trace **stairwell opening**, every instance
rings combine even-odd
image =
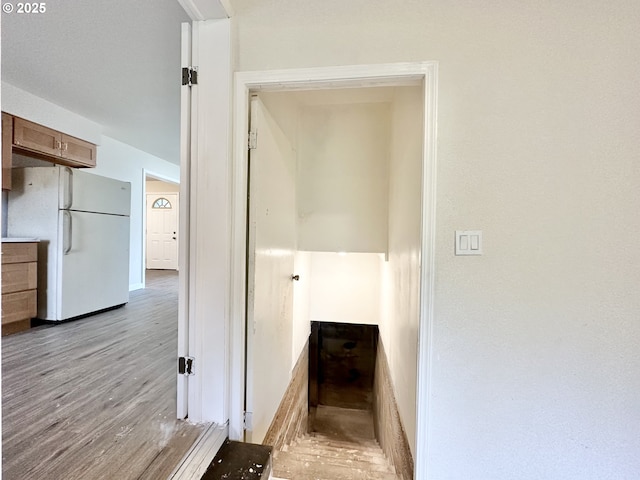
[[[314,432],[331,427],[324,421],[316,422],[318,407],[332,407],[373,412],[374,379],[378,338],[378,327],[374,325],[351,324],[313,321],[311,325],[311,333],[309,345],[309,430]]]
[[[308,347],[308,412],[306,432],[274,450],[274,479],[301,480],[349,480],[365,478],[375,480],[410,480],[411,476],[396,467],[378,442],[375,423],[376,395],[376,384],[381,382],[376,377],[379,334],[377,325],[352,324],[314,321],[311,325],[311,331]]]

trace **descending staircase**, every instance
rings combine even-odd
[[[401,480],[394,468],[388,461],[374,437],[371,415],[368,411],[319,406],[317,411],[314,431],[301,437],[274,453],[273,462],[273,479],[292,480]]]

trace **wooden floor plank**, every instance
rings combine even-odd
[[[2,339],[2,395],[3,461],[2,476],[5,480],[40,479],[117,479],[167,478],[204,428],[176,420],[177,294],[177,273],[168,271],[147,271],[147,289],[132,292],[130,302],[122,308],[67,323],[38,327]]]

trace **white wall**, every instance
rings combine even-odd
[[[301,250],[339,252],[387,252],[387,178],[389,147],[389,105],[385,103],[368,103],[364,104],[318,105],[301,107],[298,146],[298,245]]]
[[[380,278],[384,255],[374,253],[354,253],[342,254],[330,252],[310,252],[310,271],[311,275],[310,298],[310,319],[315,321],[335,322],[378,325],[381,319],[380,298],[382,294]]]
[[[144,263],[142,239],[143,226],[143,211],[145,203],[143,196],[143,187],[145,180],[144,170],[147,170],[170,180],[179,181],[179,166],[153,156],[102,134],[102,127],[96,123],[9,84],[2,82],[2,103],[4,111],[86,140],[98,144],[97,167],[83,170],[85,171],[124,181],[131,182],[131,203],[130,274],[129,279],[130,289],[142,288]]]
[[[146,193],[164,193],[173,192],[177,193],[181,190],[179,184],[147,179],[145,185]]]
[[[291,369],[293,369],[302,352],[309,338],[311,316],[310,312],[311,274],[311,252],[296,251],[294,258],[294,274],[299,275],[300,279],[293,284],[293,319],[292,348]]]
[[[408,438],[411,450],[415,456],[417,359],[419,316],[421,222],[422,120],[422,92],[420,88],[398,88],[392,109],[391,150],[389,184],[389,260],[383,264],[382,276],[383,292],[383,319],[380,326],[380,335],[386,354],[401,420]]]
[[[237,70],[250,70],[430,60],[439,60],[436,272],[429,438],[429,479],[633,479],[640,470],[639,408],[640,382],[640,294],[640,253],[635,244],[640,232],[640,168],[640,96],[635,93],[640,80],[639,49],[640,2],[625,0],[567,0],[560,2],[490,0],[483,2],[408,1],[401,4],[386,1],[234,0],[234,45]],[[453,238],[455,229],[482,229],[485,255],[478,257],[454,257]]]

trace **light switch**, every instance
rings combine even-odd
[[[455,255],[482,255],[482,231],[455,231]]]
[[[460,238],[460,249],[465,251],[469,249],[469,236],[467,235],[461,235]]]

